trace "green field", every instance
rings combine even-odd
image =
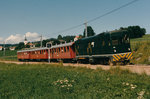
[[[84,68],[66,67],[61,66],[57,65],[50,65],[46,64],[36,65],[22,64],[24,65],[8,64],[0,63],[0,98],[3,99],[21,99],[25,98],[30,99],[115,99],[150,99],[150,77],[145,75],[146,74],[139,75],[131,73],[127,70],[120,70],[119,68],[113,69],[108,70],[110,71],[105,71],[101,69],[93,70]]]
[[[0,51],[0,60],[4,60],[17,61],[17,51],[16,50],[14,51],[7,50],[6,49],[5,54],[4,56],[4,51]]]

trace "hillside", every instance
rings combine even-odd
[[[142,38],[132,39],[131,40],[131,47],[133,52],[133,56],[134,56],[132,60],[133,63],[136,64],[150,64],[150,34],[146,35],[145,34]]]

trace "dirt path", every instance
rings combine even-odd
[[[122,69],[129,69],[131,72],[140,74],[145,73],[148,75],[150,75],[150,65],[128,65],[124,66],[118,66]],[[119,67],[117,66],[102,65],[97,65],[83,64],[77,64],[67,63],[63,63],[63,66],[71,66],[76,67],[81,66],[79,67],[84,67],[92,69],[95,69],[100,67],[101,68],[104,70],[108,70],[112,67],[113,68]],[[57,64],[59,63],[54,63],[40,62],[22,62],[8,61],[0,61],[0,62],[7,63],[22,64]]]

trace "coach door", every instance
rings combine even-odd
[[[90,56],[92,55],[92,51],[94,50],[92,50],[94,47],[95,42],[89,42],[88,44],[87,51],[87,55],[91,55]]]

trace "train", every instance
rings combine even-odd
[[[130,63],[130,61],[133,57],[131,50],[130,43],[130,37],[129,32],[128,32],[124,30],[115,30],[117,31],[112,31],[101,33],[97,35],[84,38],[71,42],[57,45],[51,45],[50,47],[46,47],[33,49],[23,50],[17,51],[17,56],[19,61],[45,61],[54,62],[58,61],[69,62],[88,63],[95,64],[105,64],[114,65],[117,63],[121,63],[125,64]]]

